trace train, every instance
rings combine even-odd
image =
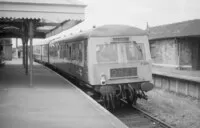
[[[152,82],[152,68],[149,44],[148,35],[145,31],[135,27],[126,25],[104,25],[84,32],[80,32],[76,34],[51,40],[45,44],[39,45],[35,45],[33,48],[33,52],[34,60],[40,62],[45,63],[63,72],[72,77],[78,81],[83,85],[92,88],[96,92],[100,94],[99,99],[105,108],[114,109],[123,101],[131,105],[136,104],[138,98],[142,98],[147,99],[147,95],[145,93],[153,89],[154,86]]]

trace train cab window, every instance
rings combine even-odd
[[[145,47],[142,47],[135,42],[112,42],[111,44],[107,44],[99,45],[96,46],[96,58],[98,63],[124,63],[131,62],[137,60],[143,60],[144,58],[144,51],[145,50],[141,49]]]
[[[96,49],[97,61],[99,63],[115,62],[116,62],[118,61],[117,44],[104,44],[102,45],[97,45]]]
[[[127,61],[142,60],[143,60],[143,52],[141,46],[135,43],[128,43],[124,45],[126,50],[126,55]]]
[[[145,55],[146,51],[145,53],[145,47],[143,43],[138,43],[138,45],[140,52],[138,53],[141,53],[137,56],[140,57],[137,59],[141,60],[143,60],[147,57]]]
[[[126,51],[125,49],[127,58],[128,61],[131,60],[129,61],[134,60],[138,59],[137,58],[136,51],[135,53],[136,47],[135,49],[134,45],[130,44],[132,45],[126,44],[125,47]]]

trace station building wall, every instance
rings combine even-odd
[[[183,38],[179,39],[179,41],[181,45],[181,54],[180,58],[181,62],[181,66],[184,65],[190,65],[192,70],[200,70],[200,38],[195,37],[191,37],[189,38]]]
[[[178,60],[178,55],[177,44],[174,39],[166,39],[162,40],[154,40],[150,41],[150,48],[153,64],[159,66],[174,67],[178,67],[178,63],[177,58]]]
[[[4,59],[7,60],[12,60],[12,43],[10,38],[4,38],[0,39],[0,45],[1,45],[4,56]]]
[[[153,65],[158,66],[162,66],[172,68],[176,68],[184,70],[200,70],[200,38],[188,37],[184,37],[182,38],[178,38],[164,39],[150,40],[150,48],[153,64]]]
[[[12,60],[12,45],[4,45],[4,48],[3,48],[5,60]]]

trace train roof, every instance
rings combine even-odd
[[[112,36],[110,37],[121,36],[140,36],[147,35],[146,31],[143,30],[138,28],[126,25],[105,25],[103,26],[102,26],[95,28],[92,29],[84,32],[81,32],[78,34],[65,37],[66,38],[59,39],[56,41],[61,41],[66,40],[71,41],[75,40],[86,39],[92,37],[108,37]]]

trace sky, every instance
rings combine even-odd
[[[87,5],[85,12],[85,17],[84,26],[80,26],[87,29],[90,28],[94,25],[99,26],[105,24],[125,24],[130,25],[141,28],[141,29],[145,29],[148,21],[149,26],[155,26],[159,25],[172,23],[177,22],[194,19],[200,19],[200,1],[198,0],[78,0],[83,2]]]
[[[94,26],[100,26],[106,24],[122,24],[134,26],[145,30],[148,22],[149,27],[178,22],[195,19],[200,19],[200,0],[79,0],[88,6],[85,9],[85,21],[74,27],[69,30],[63,32],[59,35],[67,35],[70,33],[76,33],[80,31],[80,30],[84,30],[91,29],[93,25]],[[35,39],[37,40],[34,40],[34,44],[39,44],[43,42],[44,41],[39,40]]]

